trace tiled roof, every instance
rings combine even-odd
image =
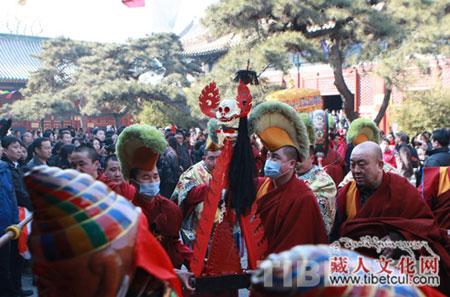
[[[6,34],[0,33],[0,82],[26,82],[31,72],[38,70],[40,66],[40,61],[35,57],[41,50],[43,42],[49,38],[20,35]]]
[[[192,57],[205,56],[225,53],[232,47],[238,44],[241,39],[239,35],[231,33],[216,39],[209,33],[208,29],[201,24],[199,20],[194,20],[179,35],[183,45],[183,50],[181,53],[182,56]]]
[[[181,55],[188,56],[201,56],[213,54],[218,53],[224,53],[228,51],[232,47],[238,44],[241,40],[240,36],[231,33],[216,39],[212,39],[206,38],[202,40],[197,39],[189,44],[185,43],[184,46],[184,50]]]

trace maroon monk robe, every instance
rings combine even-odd
[[[419,192],[404,178],[392,173],[384,173],[382,182],[379,188],[371,195],[362,207],[359,202],[359,192],[357,189],[354,196],[356,200],[356,215],[352,218],[347,218],[347,203],[349,202],[347,193],[354,182],[348,184],[338,192],[337,201],[337,219],[344,223],[338,228],[340,237],[348,237],[356,240],[363,236],[369,235],[381,238],[385,236],[390,232],[395,232],[400,234],[407,240],[423,240],[428,242],[430,246],[440,257],[440,267],[441,285],[448,285],[449,279],[450,257],[445,247],[448,243],[448,237],[437,225],[430,209],[419,196]]]
[[[322,160],[322,165],[326,173],[332,178],[336,185],[337,185],[344,179],[345,175],[345,161],[341,157],[335,150],[330,147],[326,157]]]
[[[144,214],[147,218],[150,230],[159,241],[166,251],[172,261],[173,266],[176,268],[180,268],[184,264],[188,266],[192,252],[189,248],[181,243],[179,239],[179,232],[181,227],[182,217],[181,209],[172,201],[158,194],[157,196],[149,197],[138,193],[133,200],[133,204],[142,208]]]
[[[267,249],[262,255],[261,259],[265,259],[270,253],[275,253],[287,250],[299,244],[315,244],[328,243],[328,240],[317,200],[308,186],[302,181],[293,176],[289,182],[276,188],[275,189],[271,180],[267,192],[257,200],[257,213],[261,220],[264,232],[264,237],[267,241]]]
[[[425,201],[430,207],[438,224],[444,229],[450,229],[450,167],[425,167],[423,171],[422,183],[419,188],[419,191]]]
[[[263,227],[262,230],[263,235],[259,236],[258,228],[251,228],[255,229],[249,232],[244,230],[244,235],[246,239],[250,268],[254,268],[255,261],[266,259],[270,253],[278,253],[289,249],[297,245],[304,244],[319,244],[328,243],[328,240],[317,200],[308,186],[302,181],[293,176],[289,182],[274,189],[273,182],[269,179],[259,178],[259,187],[256,204],[257,202],[256,219],[253,221],[259,221]],[[252,291],[250,297],[263,297],[276,296],[270,292]],[[252,219],[250,219],[248,224],[252,226]]]

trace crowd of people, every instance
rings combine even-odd
[[[161,241],[175,268],[188,267],[199,222],[208,185],[223,147],[212,129],[192,128],[188,130],[181,130],[174,126],[158,129],[164,136],[164,150],[158,154],[155,167],[135,164],[131,159],[124,163],[125,148],[120,146],[133,134],[142,132],[108,126],[95,128],[90,131],[72,128],[26,131],[14,131],[10,129],[2,135],[0,173],[2,182],[0,214],[1,230],[16,222],[4,209],[19,206],[33,213],[33,207],[24,182],[24,175],[38,166],[45,165],[77,170],[105,183],[114,191],[141,207],[148,220],[151,231]],[[361,218],[357,227],[348,223],[348,217],[353,218],[368,200],[371,195],[382,195],[375,190],[389,181],[403,184],[404,178],[415,188],[423,186],[425,168],[450,166],[450,156],[449,147],[450,133],[448,128],[442,128],[429,132],[425,131],[411,137],[403,132],[383,134],[377,140],[366,137],[368,141],[360,141],[360,134],[352,137],[350,124],[344,120],[341,113],[333,113],[335,125],[328,131],[329,144],[323,160],[314,145],[314,139],[310,139],[311,146],[306,148],[305,158],[300,158],[296,145],[291,146],[271,147],[269,138],[263,133],[251,137],[252,153],[256,161],[257,177],[270,177],[280,185],[289,184],[293,192],[307,186],[312,190],[310,203],[316,201],[319,207],[303,205],[294,216],[311,217],[296,227],[273,221],[273,235],[273,242],[278,242],[281,233],[295,230],[285,236],[297,236],[301,233],[305,242],[324,243],[339,238],[339,230],[345,229],[344,233],[349,235],[354,229],[370,223]],[[22,290],[20,278],[24,263],[16,240],[0,248],[0,296],[26,296],[31,293]],[[365,189],[361,194],[361,204],[356,203],[356,209],[349,213],[347,191],[352,191],[352,178],[359,189]],[[382,154],[381,166],[385,171],[374,169],[379,163],[370,163],[378,154],[378,149]],[[406,238],[403,232],[390,232],[391,239]],[[303,231],[308,225],[317,231],[308,235]],[[286,246],[280,245],[272,251],[281,251],[291,247],[285,242]],[[318,231],[317,217],[322,218],[323,230]],[[292,184],[290,171],[297,177],[298,184]],[[395,172],[395,176],[384,177],[383,172]],[[286,204],[286,213],[290,213],[291,204]],[[256,197],[264,196],[259,190]]]

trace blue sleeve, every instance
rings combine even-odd
[[[18,223],[18,209],[16,197],[13,185],[11,172],[9,170],[6,165],[2,164],[0,166],[0,184],[1,182],[0,191],[0,235],[4,234],[5,228],[11,225]]]

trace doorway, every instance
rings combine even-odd
[[[334,110],[335,111],[341,110],[343,107],[343,101],[340,95],[330,95],[328,96],[322,96],[323,100],[323,108],[324,110],[328,110],[330,112]]]

